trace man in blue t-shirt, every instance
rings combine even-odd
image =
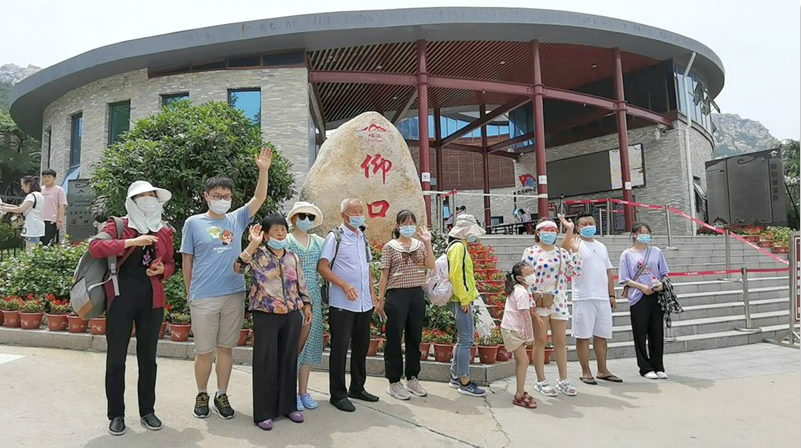
[[[181,247],[184,280],[188,294],[195,348],[194,372],[198,390],[193,414],[200,419],[209,416],[209,398],[207,387],[216,353],[217,390],[214,400],[214,408],[222,419],[234,418],[234,411],[229,402],[226,392],[232,369],[232,348],[236,346],[244,316],[245,284],[244,276],[234,272],[233,265],[241,250],[242,236],[251,220],[267,198],[268,174],[272,159],[272,150],[264,147],[256,158],[259,174],[256,190],[251,200],[239,209],[229,213],[234,186],[230,178],[214,177],[207,181],[204,196],[209,208],[208,212],[190,217],[185,222]]]

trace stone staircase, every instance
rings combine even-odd
[[[751,334],[735,330],[745,326],[745,311],[743,301],[743,288],[740,274],[684,277],[673,278],[674,287],[686,312],[673,316],[673,328],[666,332],[665,352],[671,353],[718,348],[760,342],[788,328],[789,300],[789,274],[785,272],[748,274],[750,307],[753,325],[762,329],[761,333]],[[671,272],[694,272],[726,269],[726,244],[723,236],[674,237],[672,243],[675,249],[667,249],[667,237],[654,236],[654,244],[662,248]],[[524,249],[535,243],[531,235],[516,236],[486,235],[480,242],[492,247],[498,260],[498,268],[506,272],[520,259]],[[617,308],[613,314],[613,337],[609,344],[609,358],[634,357],[628,302],[619,298]],[[785,264],[777,261],[749,246],[732,239],[730,243],[731,269],[766,269],[787,268]],[[616,272],[621,253],[631,245],[627,236],[598,237],[608,248],[611,260]],[[568,336],[569,358],[575,360],[574,339]],[[619,294],[623,287],[616,287]]]

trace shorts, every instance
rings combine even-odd
[[[507,351],[512,352],[521,346],[529,342],[533,342],[527,340],[523,334],[517,331],[501,328],[501,334],[504,342],[504,346]]]
[[[537,315],[541,317],[547,317],[552,320],[569,321],[570,315],[568,308],[566,299],[556,298],[553,304],[548,308],[537,307],[536,310]]]
[[[206,354],[214,352],[216,347],[229,348],[234,348],[238,342],[245,312],[245,291],[231,295],[193,300],[189,303],[195,350],[196,354]]]
[[[589,339],[594,336],[606,339],[611,339],[613,332],[613,320],[611,307],[609,301],[605,300],[582,300],[573,302],[573,317],[572,332],[574,337],[578,339]]]

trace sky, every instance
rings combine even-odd
[[[796,0],[674,0],[667,2],[651,0],[512,0],[472,1],[404,0],[395,7],[473,6],[522,7],[565,10],[614,17],[661,28],[695,39],[712,49],[723,61],[726,74],[724,89],[716,99],[721,111],[760,121],[775,137],[799,139],[801,116],[801,11]],[[24,0],[2,5],[4,19],[0,28],[0,65],[7,63],[45,67],[100,46],[142,37],[226,23],[321,12],[391,8],[388,3],[362,0],[346,0],[319,2],[300,0],[285,2],[270,0],[137,0],[125,2],[123,8],[108,0]]]

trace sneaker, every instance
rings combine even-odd
[[[297,411],[302,411],[304,410],[304,406],[300,396],[297,396],[297,398],[296,407]]]
[[[311,397],[309,393],[300,396],[300,399],[302,404],[305,409],[315,409],[319,406],[318,402]]]
[[[655,373],[657,374],[658,379],[668,379],[668,375],[664,372],[663,371],[659,371]]]
[[[226,419],[231,419],[235,416],[235,412],[230,405],[227,394],[223,393],[215,396],[214,401],[214,408],[216,412],[221,418]]]
[[[556,388],[563,393],[568,396],[577,396],[577,391],[573,385],[571,384],[569,380],[565,379],[566,380],[559,380],[557,383]]]
[[[558,395],[556,390],[551,386],[547,380],[535,383],[535,389],[543,395],[549,397],[555,397]]]
[[[448,385],[450,388],[457,389],[461,386],[459,379],[452,376],[451,375]]]
[[[642,376],[648,379],[655,380],[659,379],[658,375],[653,371],[651,371],[647,373]]]
[[[209,414],[209,395],[205,392],[200,392],[196,397],[196,401],[195,406],[193,411],[193,415],[197,418],[207,418]]]
[[[116,436],[120,436],[124,434],[127,429],[125,425],[124,418],[122,417],[114,417],[110,422],[108,430],[111,435]]]
[[[475,383],[471,381],[466,385],[461,385],[457,390],[459,394],[477,397],[482,397],[486,395],[486,391],[478,387]]]
[[[386,392],[391,396],[399,400],[409,400],[411,397],[410,393],[406,390],[401,382],[397,382],[395,383],[391,383]]]
[[[154,413],[151,413],[141,417],[141,423],[148,429],[154,431],[160,430],[162,427],[162,422],[156,417]]]
[[[412,394],[418,397],[423,397],[427,396],[427,392],[422,386],[416,377],[412,377],[409,379],[407,379],[405,386],[406,390]]]

